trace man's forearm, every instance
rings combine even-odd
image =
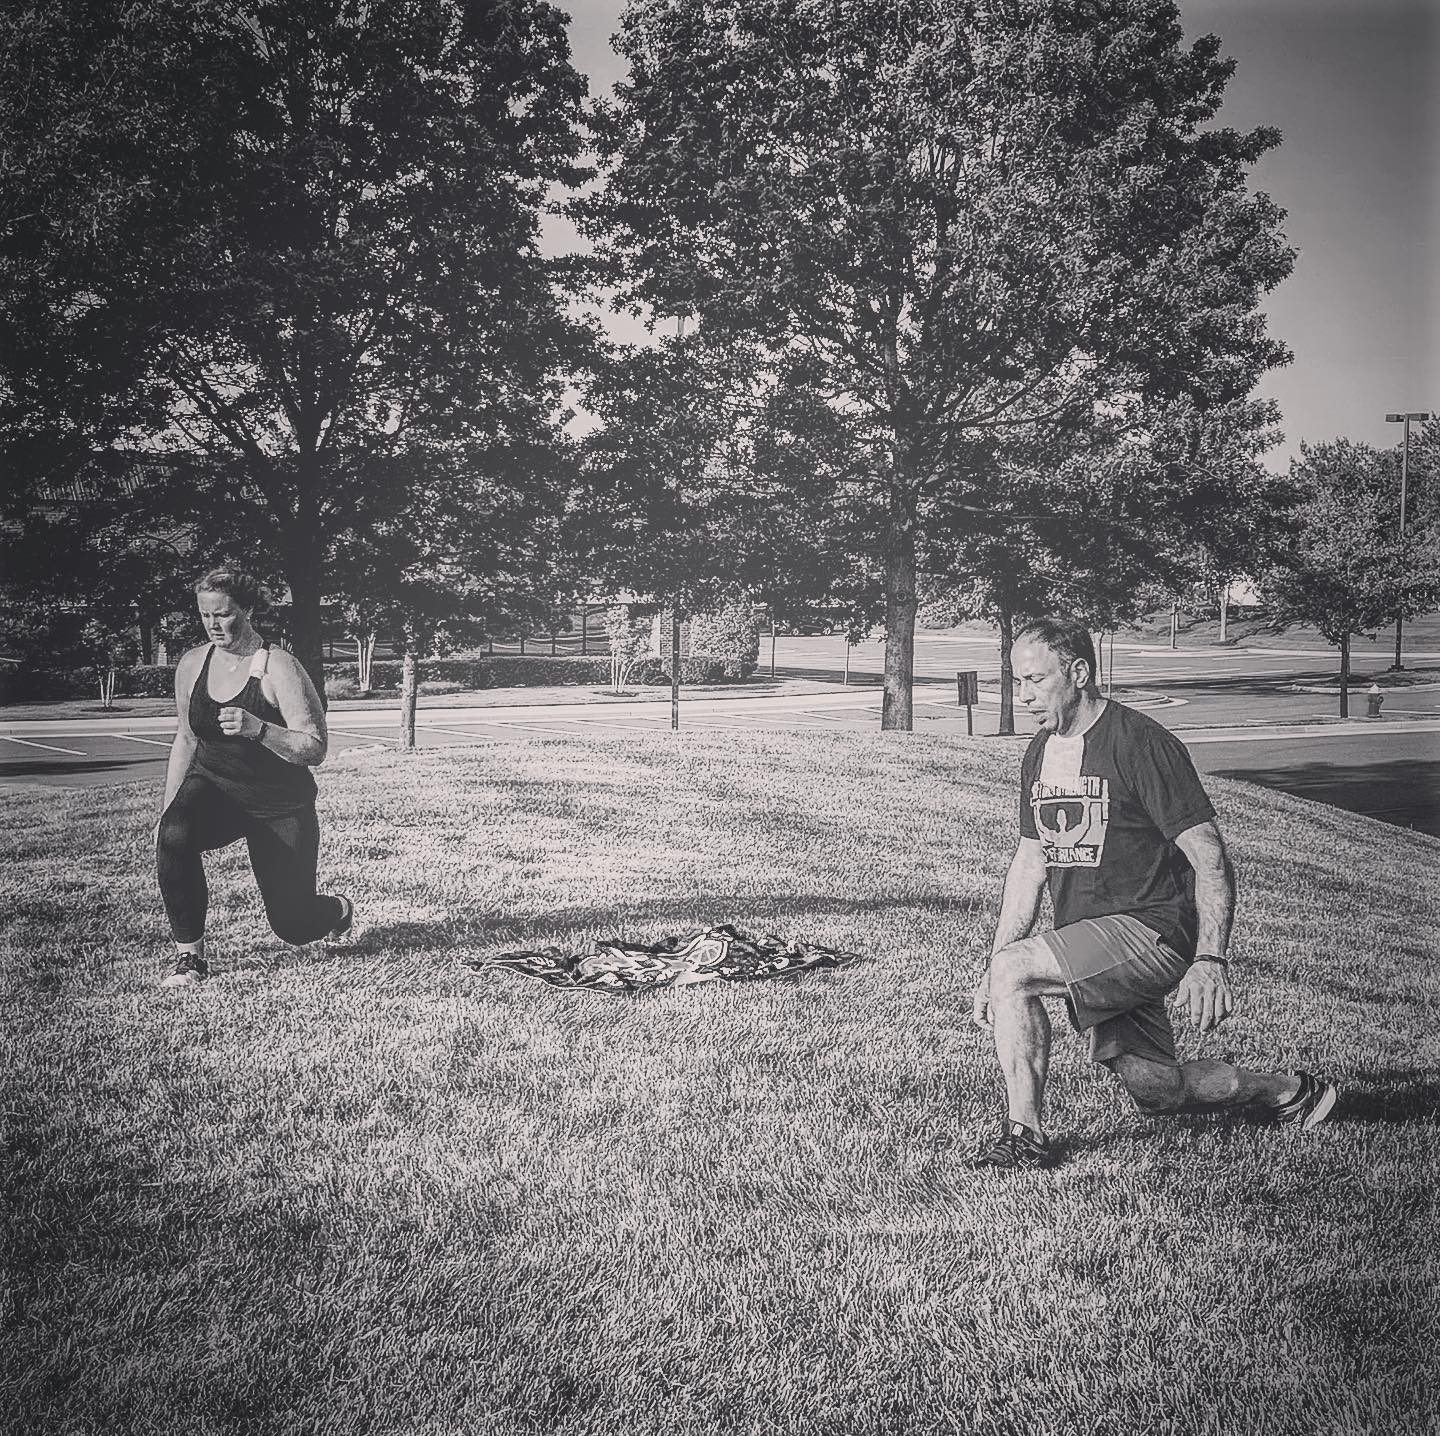
[[[1035,871],[1027,864],[1012,863],[1003,888],[1000,914],[992,944],[992,956],[1003,948],[1029,935],[1039,914],[1044,888],[1044,870]]]
[[[1215,826],[1209,822],[1182,833],[1177,841],[1194,871],[1194,898],[1197,915],[1197,951],[1199,955],[1225,956],[1232,926],[1236,903],[1236,888],[1234,874],[1224,842]]]
[[[1197,911],[1197,954],[1225,957],[1233,922],[1236,896],[1233,872],[1222,850],[1218,862],[1197,868],[1195,878],[1195,903]]]

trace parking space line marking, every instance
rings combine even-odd
[[[446,734],[474,739],[491,738],[491,736],[477,731],[445,727],[429,724],[417,725],[420,732]]]
[[[374,730],[347,728],[332,728],[332,732],[340,733],[369,738],[373,737],[388,742],[398,742],[399,740],[388,734],[378,732]]]
[[[5,741],[31,747],[73,756],[88,757],[89,754],[79,750],[75,750],[18,738],[11,737],[7,735],[0,736]]]
[[[121,733],[117,734],[109,735],[129,741],[168,748],[173,745],[169,742],[139,737],[135,735]]]

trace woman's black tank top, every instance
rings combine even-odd
[[[264,644],[254,656],[247,681],[235,696],[221,703],[210,696],[208,678],[215,648],[212,644],[191,691],[188,720],[197,742],[191,770],[206,777],[249,813],[259,817],[278,816],[313,804],[317,787],[309,767],[286,761],[253,739],[226,735],[219,726],[219,712],[222,707],[236,707],[246,710],[272,726],[286,727],[280,711],[263,696],[261,678],[268,664],[269,646]]]

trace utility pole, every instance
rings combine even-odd
[[[1408,461],[1410,442],[1410,426],[1412,421],[1426,422],[1433,416],[1427,411],[1401,413],[1388,413],[1385,421],[1403,423],[1402,463],[1399,510],[1398,536],[1403,544],[1406,532],[1406,512],[1408,481]],[[1395,658],[1391,671],[1402,671],[1404,667],[1402,654],[1403,644],[1403,612],[1397,610],[1396,619]]]

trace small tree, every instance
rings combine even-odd
[[[134,664],[138,650],[130,628],[99,618],[91,618],[83,627],[82,636],[90,655],[98,681],[102,709],[109,710],[113,708],[118,669]]]
[[[1309,623],[1340,650],[1340,717],[1348,717],[1351,637],[1382,627],[1398,614],[1408,617],[1427,610],[1440,598],[1440,529],[1430,520],[1398,533],[1398,484],[1393,473],[1392,455],[1379,453],[1369,446],[1344,439],[1316,446],[1302,445],[1301,457],[1291,463],[1290,478],[1302,495],[1295,511],[1296,532],[1280,558],[1263,576],[1261,589],[1278,626]]]
[[[637,605],[621,603],[610,606],[605,612],[605,627],[611,655],[611,690],[618,694],[627,680],[635,664],[649,654],[650,615],[638,616]]]

